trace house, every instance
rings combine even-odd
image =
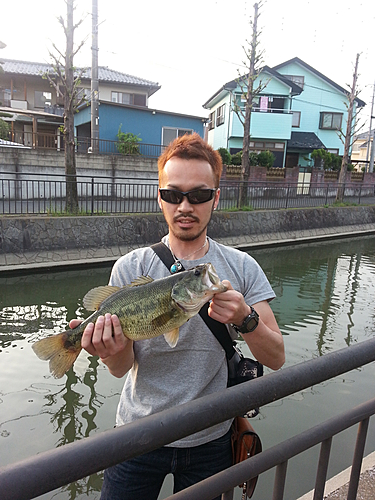
[[[346,131],[348,94],[346,90],[297,57],[271,68],[264,66],[253,86],[257,87],[259,81],[269,82],[254,102],[250,132],[251,140],[250,147],[253,151],[270,150],[275,154],[275,166],[281,167],[308,166],[313,165],[309,155],[313,150],[322,148],[342,156],[344,147],[337,131]],[[208,140],[215,148],[225,147],[232,153],[242,148],[243,128],[231,105],[231,98],[241,99],[241,89],[236,79],[224,85],[212,98],[204,104],[205,108],[211,111],[209,125]],[[366,104],[356,97],[354,113],[356,109]]]
[[[53,67],[49,64],[3,59],[3,71],[0,75],[0,116],[11,124],[11,140],[34,147],[60,148],[62,142],[62,134],[60,128],[63,123],[63,94]],[[120,124],[123,132],[130,132],[140,136],[143,143],[156,144],[168,144],[172,138],[185,133],[198,132],[203,138],[206,118],[167,112],[149,108],[149,98],[161,88],[157,83],[103,67],[98,67],[99,91],[99,140],[104,141],[116,141]],[[85,96],[86,101],[75,116],[76,135],[85,146],[91,135],[91,68],[81,70],[79,97]],[[56,82],[56,87],[51,85],[45,76],[47,72]],[[86,145],[83,150],[88,151]]]
[[[266,88],[254,99],[250,131],[250,150],[258,152],[265,150],[271,150],[275,157],[274,166],[284,167],[287,147],[287,142],[290,138],[293,119],[293,115],[291,110],[292,98],[302,92],[302,88],[295,83],[269,67],[265,66],[254,83],[254,89],[262,82],[267,82]],[[232,155],[242,149],[243,139],[243,126],[237,115],[233,110],[232,99],[236,99],[237,103],[244,109],[244,102],[241,96],[242,92],[240,84],[235,79],[227,83],[212,96],[203,106],[210,111],[208,126],[208,142],[216,149],[222,147],[228,149]]]
[[[370,131],[364,132],[359,134],[355,136],[353,144],[351,158],[351,162],[357,165],[358,169],[360,169],[367,164],[371,157],[371,152],[373,145],[373,141],[375,130],[373,129]]]

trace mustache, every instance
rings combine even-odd
[[[188,219],[192,220],[196,222],[200,222],[199,218],[191,214],[179,214],[179,215],[174,217],[174,222],[176,222],[180,220],[181,219]]]

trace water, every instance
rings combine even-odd
[[[32,351],[31,344],[42,336],[64,330],[70,318],[84,316],[82,298],[89,288],[107,283],[110,271],[110,267],[0,278],[0,467],[113,427],[116,408],[123,382],[110,376],[106,368],[91,357],[86,357],[76,364],[76,370],[58,381],[49,376],[47,363],[39,360]],[[374,337],[375,331],[375,236],[334,242],[256,251],[250,252],[261,264],[278,296],[271,304],[284,336],[286,351],[286,367]],[[261,408],[260,416],[251,421],[260,435],[265,449],[373,397],[375,368],[373,363]],[[285,499],[293,500],[313,488],[319,450],[314,448],[289,461]],[[99,499],[102,473],[90,477],[40,497],[44,499],[76,500]],[[334,437],[329,472],[330,477],[350,465],[356,436],[356,427]],[[254,500],[269,500],[272,496],[274,470],[260,476]],[[374,421],[370,425],[365,453],[375,451]],[[160,500],[171,494],[171,481],[167,479],[160,496]],[[236,499],[241,497],[237,488]]]

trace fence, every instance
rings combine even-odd
[[[92,141],[90,137],[79,137],[75,137],[76,147],[76,151],[80,153],[92,153],[92,152],[109,155],[141,155],[150,158],[159,158],[164,146],[140,142],[131,145],[131,150],[127,153],[126,145],[118,141],[100,139],[96,139]],[[64,151],[64,134],[51,134],[39,132],[35,133],[18,131],[9,133],[9,140],[16,144],[35,149],[46,149],[51,150]]]
[[[245,183],[229,181],[223,181],[220,185],[221,192],[219,210],[236,210],[240,208],[240,198],[241,188],[244,187],[246,192],[246,207],[254,209],[283,209],[300,207],[314,207],[334,204],[337,192],[341,186],[327,183],[321,184],[293,183],[280,185],[276,182],[255,182]],[[154,180],[81,176],[77,176],[78,199],[80,213],[94,214],[99,213],[155,213],[160,211],[157,201],[158,180]],[[75,179],[56,174],[43,175],[39,174],[0,173],[0,214],[28,214],[61,213],[65,211],[66,184]],[[353,185],[343,185],[344,202],[359,204],[375,204],[374,186]]]
[[[375,357],[375,338],[368,340],[285,369],[198,399],[131,423],[58,448],[0,469],[0,488],[2,500],[28,500],[48,492],[133,457],[137,456],[234,417],[249,409],[265,405],[374,361]],[[375,398],[365,403],[300,434],[218,474],[172,496],[167,500],[209,500],[223,493],[223,499],[230,500],[235,486],[276,466],[273,500],[283,500],[288,460],[309,448],[321,443],[321,451],[317,470],[314,500],[322,500],[328,465],[332,436],[360,422],[354,455],[348,500],[355,500],[370,416],[375,415]]]

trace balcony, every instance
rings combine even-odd
[[[289,140],[291,136],[292,124],[292,111],[281,109],[269,109],[266,111],[259,111],[256,107],[251,115],[251,126],[250,135],[259,139]],[[243,137],[243,126],[235,113],[233,113],[233,119],[231,123],[231,128],[229,132],[229,137]]]

